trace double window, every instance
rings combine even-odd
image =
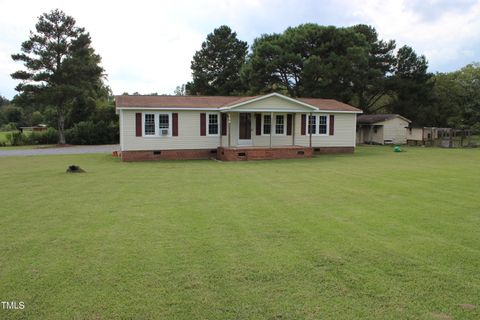
[[[286,117],[284,114],[278,115],[274,115],[274,123],[272,123],[272,118],[270,114],[263,114],[262,117],[262,134],[265,135],[270,135],[272,126],[273,124],[273,131],[272,133],[276,135],[285,135],[286,133]]]
[[[219,134],[219,116],[218,114],[210,113],[208,114],[207,115],[207,134],[210,135],[214,136]]]
[[[151,113],[144,113],[143,116],[144,129],[143,132],[144,136],[171,136],[171,113],[161,113],[153,112]]]
[[[308,115],[306,120],[307,134],[318,135],[327,135],[328,133],[328,116],[326,115]]]

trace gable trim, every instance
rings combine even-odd
[[[301,105],[308,108],[312,110],[319,110],[318,108],[311,105],[295,99],[294,99],[275,92],[248,100],[226,107],[222,107],[218,109],[223,110],[229,110],[234,109],[247,104],[262,100],[267,99],[271,97],[278,97],[285,100]]]

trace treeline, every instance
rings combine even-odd
[[[456,72],[432,74],[428,72],[428,63],[424,55],[418,55],[409,45],[397,49],[395,41],[380,39],[374,27],[363,25],[341,28],[311,24],[304,24],[292,27],[279,34],[265,34],[255,39],[249,50],[247,42],[239,40],[236,34],[227,26],[222,26],[214,30],[201,45],[201,49],[194,54],[191,64],[193,80],[177,88],[174,94],[203,95],[256,95],[275,91],[295,97],[333,98],[353,105],[368,113],[398,113],[412,120],[417,125],[433,126],[478,127],[480,111],[479,87],[480,68],[478,64],[471,64]]]
[[[0,129],[11,130],[24,126],[33,126],[42,123],[52,128],[44,136],[55,137],[60,144],[70,143],[77,144],[101,144],[118,142],[118,118],[115,113],[114,102],[110,88],[105,84],[106,77],[103,69],[100,65],[101,59],[92,47],[89,33],[83,28],[77,26],[74,18],[59,10],[53,10],[40,16],[28,39],[21,44],[21,52],[11,56],[13,60],[23,63],[24,68],[12,74],[12,78],[20,81],[16,88],[18,93],[11,102],[3,98],[0,109]],[[19,133],[12,139],[20,144],[24,142],[34,143],[43,141],[47,138],[39,134],[27,136]],[[30,141],[37,136],[38,141]]]

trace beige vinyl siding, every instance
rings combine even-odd
[[[356,138],[356,114],[348,113],[342,113],[338,114],[332,113],[325,113],[327,116],[331,114],[335,115],[334,132],[334,136],[318,136],[312,135],[312,147],[348,146],[354,147]],[[309,146],[309,135],[301,135],[301,114],[297,114],[295,120],[295,145]]]
[[[144,111],[140,110],[121,110],[122,115],[120,116],[121,122],[121,131],[120,138],[122,150],[162,150],[185,149],[214,149],[218,147],[220,143],[220,136],[200,136],[200,111],[174,111],[171,113],[178,113],[178,136],[160,137],[136,137],[135,124],[135,112],[149,112],[148,110]]]
[[[282,110],[299,111],[309,112],[315,110],[315,109],[305,106],[295,102],[289,101],[279,97],[273,96],[268,98],[256,101],[250,102],[238,107],[231,110],[239,111],[244,110],[255,111],[274,110],[278,111]]]
[[[408,127],[408,122],[402,119],[397,117],[377,124],[383,125],[383,140],[392,140],[394,144],[405,144],[406,142],[407,131],[406,127]]]

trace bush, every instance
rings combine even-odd
[[[17,130],[17,126],[16,123],[7,123],[9,124],[5,124],[1,129],[3,131],[13,131]]]
[[[58,133],[58,131],[54,128],[50,127],[46,129],[48,130],[37,132],[33,132],[29,135],[28,139],[31,145],[32,144],[53,144],[57,143],[59,138]]]
[[[118,143],[119,137],[119,131],[118,124],[111,122],[107,123],[102,121],[95,123],[91,121],[84,121],[76,124],[65,132],[66,137],[66,141],[71,144],[85,145],[108,144]]]
[[[11,146],[19,146],[23,145],[28,144],[28,136],[19,131],[13,131],[15,132],[10,132],[6,134],[7,141],[8,141]]]

